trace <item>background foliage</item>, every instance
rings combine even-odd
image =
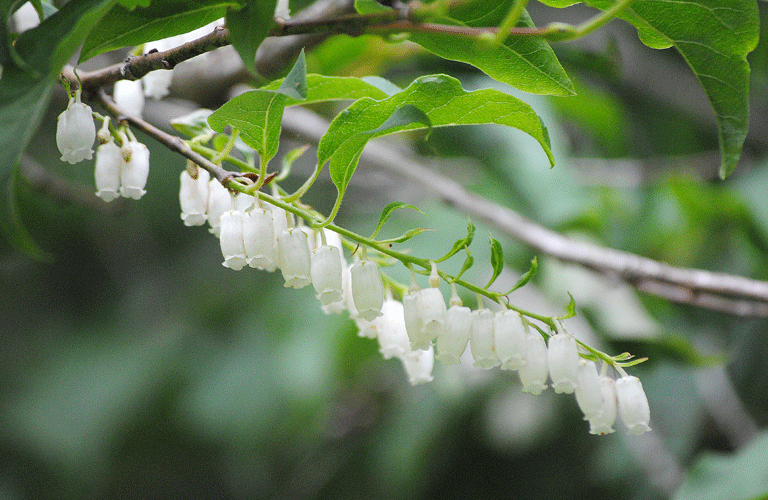
[[[654,432],[643,436],[590,436],[572,398],[525,395],[509,374],[438,365],[433,383],[411,388],[396,361],[383,361],[373,341],[358,338],[352,321],[322,314],[310,290],[284,290],[280,276],[256,271],[236,273],[222,267],[218,242],[202,228],[184,228],[178,217],[178,174],[185,162],[146,138],[153,162],[146,196],[138,203],[103,205],[92,196],[92,166],[62,164],[54,147],[55,118],[67,104],[62,90],[52,83],[27,86],[22,94],[2,94],[2,121],[35,131],[24,153],[15,196],[19,218],[50,261],[32,261],[4,241],[0,261],[0,420],[0,498],[591,498],[765,499],[768,410],[765,320],[739,318],[640,295],[613,280],[539,256],[540,274],[512,300],[549,315],[561,310],[566,289],[576,297],[580,316],[568,323],[574,334],[616,352],[627,350],[652,360],[633,369],[648,391]],[[411,44],[392,44],[373,36],[334,36],[307,53],[309,72],[358,76],[383,75],[402,87],[425,73],[445,72],[459,79],[466,90],[497,88],[528,103],[547,125],[557,165],[552,171],[538,141],[516,130],[488,125],[409,132],[404,141],[428,163],[483,195],[562,232],[685,267],[697,267],[764,279],[768,278],[768,131],[766,127],[768,51],[763,38],[751,55],[751,124],[740,166],[727,181],[719,181],[718,127],[706,98],[678,52],[644,47],[630,24],[618,21],[575,43],[552,44],[578,95],[570,97],[537,97],[501,85],[466,64],[439,59]],[[462,236],[467,217],[425,197],[421,190],[361,166],[349,185],[339,224],[369,234],[387,203],[402,199],[425,212],[398,210],[383,231],[393,237],[417,225],[435,229],[408,242],[415,255],[440,253]],[[178,68],[173,97],[151,117],[159,124],[201,104],[223,103],[230,88],[197,90]],[[59,11],[76,19],[59,38],[77,46],[111,2],[77,1]],[[594,12],[581,6],[555,11],[533,1],[528,9],[539,26],[550,20],[581,21]],[[495,233],[504,245],[507,267],[525,272],[534,254]],[[337,191],[327,175],[304,199],[326,214]],[[55,75],[67,58],[41,48],[34,67]],[[3,59],[2,87],[24,75]],[[475,265],[468,280],[486,283],[491,268]],[[519,277],[506,270],[496,283],[499,290],[511,287]],[[5,153],[22,155],[21,140],[0,143]],[[99,68],[125,55],[112,53],[90,63]],[[475,261],[488,263],[490,251],[476,244]],[[302,183],[310,165],[295,167],[295,188]],[[316,104],[314,109],[330,116],[331,104]],[[296,144],[286,139],[278,155]],[[478,235],[494,231],[478,223]],[[758,2],[763,25],[768,10]]]

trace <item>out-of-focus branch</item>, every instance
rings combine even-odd
[[[637,255],[569,238],[534,222],[509,208],[498,205],[466,189],[462,185],[423,166],[418,161],[374,140],[364,150],[360,161],[391,172],[430,191],[446,203],[478,219],[483,220],[536,251],[563,261],[579,264],[595,271],[611,275],[635,285],[639,290],[676,302],[694,305],[741,316],[768,317],[768,283],[739,276],[696,269],[676,267]],[[328,128],[328,122],[311,112],[300,108],[287,108],[284,117],[284,130],[317,143]]]

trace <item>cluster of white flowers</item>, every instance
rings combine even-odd
[[[120,196],[139,200],[146,192],[145,187],[149,171],[149,150],[145,145],[137,141],[127,128],[122,147],[117,145],[108,129],[109,120],[105,119],[104,124],[98,135],[100,145],[96,150],[95,172],[96,195],[108,202]],[[69,102],[68,108],[58,116],[56,139],[58,148],[62,155],[61,160],[74,164],[84,160],[93,158],[93,151],[92,147],[97,135],[92,111],[89,106],[81,102],[81,92],[79,88]]]
[[[359,336],[378,340],[382,357],[400,359],[412,385],[433,381],[432,371],[435,357],[447,365],[459,363],[468,344],[475,365],[485,369],[517,370],[524,392],[538,395],[547,388],[549,378],[555,393],[574,394],[593,434],[611,434],[616,417],[620,415],[630,435],[649,431],[650,408],[638,378],[626,375],[619,367],[621,377],[615,380],[607,376],[607,364],[600,375],[594,361],[581,358],[575,338],[563,331],[550,335],[547,342],[542,334],[528,326],[519,313],[505,308],[497,313],[485,308],[473,311],[463,306],[454,285],[448,307],[440,290],[437,268],[433,265],[428,288],[419,289],[414,282],[401,301],[393,299],[384,286],[378,263],[372,260],[359,260],[348,266],[344,257],[340,238],[336,233],[325,230],[316,232],[306,227],[293,227],[292,216],[283,209],[266,204],[262,206],[257,198],[241,193],[233,196],[204,170],[193,167],[181,173],[180,203],[182,210],[181,218],[186,225],[201,225],[208,221],[212,232],[219,236],[224,266],[236,270],[249,266],[270,271],[281,269],[286,287],[301,288],[312,284],[325,313],[339,313],[346,310],[359,326]]]

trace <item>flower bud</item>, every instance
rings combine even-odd
[[[460,362],[460,358],[466,348],[469,339],[471,326],[473,318],[472,312],[470,308],[457,305],[453,305],[446,311],[445,322],[445,331],[437,337],[437,348],[438,354],[435,356],[444,364],[456,364]]]
[[[512,370],[518,369],[526,363],[524,357],[527,346],[524,327],[519,313],[507,309],[507,310],[496,312],[494,316],[494,332],[495,352],[501,364],[501,369]]]
[[[114,84],[113,97],[116,105],[128,115],[141,118],[144,106],[144,94],[142,90],[142,84],[141,80],[120,80]]]
[[[525,355],[526,363],[520,367],[518,373],[523,387],[522,391],[534,395],[538,395],[547,388],[548,369],[547,346],[542,336],[536,332],[530,332],[526,334],[526,348]]]
[[[400,358],[406,372],[410,385],[416,385],[426,383],[433,380],[432,371],[434,363],[434,350],[431,345],[428,349],[424,350],[420,349],[404,353]]]
[[[548,357],[549,370],[553,388],[556,393],[564,393],[569,394],[573,393],[578,384],[577,381],[577,375],[579,363],[579,356],[575,339],[566,333],[561,333],[549,337]]]
[[[602,390],[596,365],[593,361],[581,359],[579,365],[577,375],[577,385],[575,392],[577,402],[584,415],[584,420],[592,420],[599,416],[602,409]]]
[[[123,197],[135,199],[140,199],[146,192],[144,188],[146,184],[149,172],[149,151],[145,144],[135,141],[129,141],[123,146],[122,151],[124,162],[121,168],[121,185],[120,192]]]
[[[198,226],[204,224],[207,219],[207,201],[208,195],[210,174],[205,170],[197,167],[197,178],[193,179],[188,170],[186,169],[181,172],[179,197],[181,209],[181,218],[186,226]]]
[[[316,292],[316,296],[324,306],[342,300],[343,287],[342,280],[342,265],[339,248],[326,245],[317,248],[312,252],[311,269],[311,279]]]
[[[277,269],[279,260],[277,244],[274,234],[272,213],[260,207],[256,207],[249,212],[244,213],[243,226],[243,235],[248,265],[253,268],[258,268],[271,272]]]
[[[285,287],[299,288],[303,288],[311,283],[311,257],[308,239],[306,233],[300,228],[294,227],[283,231],[277,239],[279,262],[282,274],[285,280]]]
[[[470,345],[472,354],[475,361],[474,365],[485,369],[490,369],[500,364],[494,349],[494,313],[487,309],[473,311],[473,319],[470,331]]]
[[[85,159],[92,160],[93,153],[92,146],[96,137],[96,131],[91,108],[80,101],[80,90],[78,90],[74,98],[70,99],[67,109],[58,116],[56,136],[57,146],[62,155],[60,160],[75,164]]]
[[[240,270],[247,264],[243,236],[243,213],[236,210],[228,210],[222,214],[220,222],[220,244],[222,253],[224,259],[223,265],[234,270]]]
[[[642,434],[651,430],[648,424],[650,417],[650,413],[649,406],[646,395],[638,378],[634,376],[625,376],[616,380],[616,390],[618,406],[618,411],[627,429],[629,434],[637,435]]]
[[[351,276],[351,285],[352,297],[359,316],[366,320],[371,321],[375,318],[381,315],[381,309],[384,299],[384,289],[381,275],[378,264],[372,261],[358,261],[353,264],[350,270]]]
[[[600,377],[601,399],[601,408],[597,416],[589,420],[590,424],[590,434],[603,435],[613,433],[614,429],[612,427],[615,421],[617,413],[617,407],[616,386],[614,380],[605,376]]]
[[[94,174],[96,189],[96,195],[107,203],[119,197],[120,179],[120,171],[122,163],[122,157],[120,147],[116,145],[112,140],[101,145],[97,148]]]

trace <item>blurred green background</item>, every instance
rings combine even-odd
[[[541,271],[533,283],[510,298],[547,315],[562,312],[569,290],[577,301],[579,316],[565,324],[573,334],[614,354],[627,350],[651,360],[629,371],[642,379],[651,405],[653,433],[628,437],[619,423],[610,436],[590,436],[573,398],[547,392],[537,397],[521,393],[516,376],[467,366],[435,367],[435,382],[411,388],[397,360],[382,361],[374,341],[358,338],[352,320],[323,314],[311,290],[284,289],[281,276],[248,269],[237,272],[222,267],[218,241],[203,228],[185,228],[178,215],[178,175],[185,162],[148,140],[153,162],[146,196],[139,202],[101,203],[92,193],[92,165],[60,163],[54,144],[55,118],[66,105],[62,91],[26,155],[18,195],[22,220],[50,261],[33,261],[5,243],[0,252],[0,499],[320,498],[741,499],[768,498],[768,321],[713,312],[639,294],[617,281],[540,256]],[[700,89],[677,53],[643,48],[632,28],[617,21],[579,43],[554,46],[580,93],[575,98],[546,98],[515,93],[534,107],[548,126],[558,164],[550,171],[537,145],[519,132],[493,127],[456,128],[404,138],[424,162],[499,203],[567,234],[677,265],[768,279],[768,53],[765,39],[752,55],[752,124],[741,165],[725,183],[716,179],[719,156],[713,118]],[[383,206],[397,199],[418,205],[426,214],[399,210],[384,231],[393,236],[416,225],[436,229],[402,245],[420,256],[441,256],[463,233],[467,217],[424,196],[422,189],[362,166],[337,222],[365,234],[372,230]],[[467,89],[498,85],[468,67],[439,60],[406,44],[389,45],[374,37],[333,37],[307,54],[310,70],[327,74],[383,75],[402,85],[427,72],[446,72],[461,78]],[[479,223],[470,279],[478,284],[489,276],[487,233],[502,241],[508,268],[524,273],[534,253]],[[151,115],[160,124],[197,106],[195,96],[178,92]],[[540,25],[555,18],[576,21],[591,13],[585,9],[551,11],[532,3],[529,10]],[[336,191],[325,177],[304,200],[327,213]],[[207,105],[226,98],[230,89],[221,87],[196,100]],[[300,185],[313,155],[311,150],[288,184]],[[500,278],[499,289],[517,279],[511,271]],[[283,150],[301,144],[285,138]],[[180,70],[176,88],[186,86]],[[760,1],[763,22],[768,10]]]

